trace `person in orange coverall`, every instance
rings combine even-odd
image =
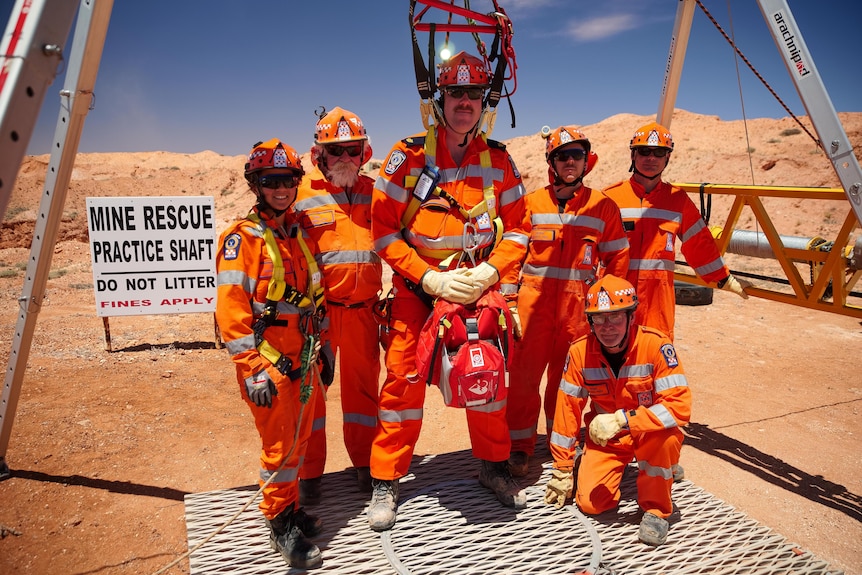
[[[549,430],[552,426],[557,393],[569,345],[590,330],[583,309],[587,289],[596,279],[600,265],[603,272],[624,277],[628,268],[628,245],[618,206],[599,191],[585,186],[582,181],[597,159],[585,134],[576,126],[562,126],[552,130],[544,130],[546,160],[549,166],[550,184],[527,194],[525,200],[531,224],[531,233],[526,258],[502,283],[502,290],[520,319],[521,336],[516,342],[511,362],[508,419],[512,445],[509,463],[512,474],[517,477],[528,475],[529,458],[534,452],[537,434],[537,426],[542,400],[539,391],[542,376],[547,367],[547,383],[544,398],[544,410]]]
[[[524,191],[521,178],[504,146],[478,133],[484,97],[491,80],[486,62],[461,51],[439,66],[438,85],[442,93],[442,112],[426,133],[404,139],[392,148],[377,179],[372,198],[372,232],[377,253],[393,268],[394,297],[391,303],[390,341],[385,357],[387,372],[379,399],[378,430],[371,452],[372,500],[368,510],[369,527],[379,531],[391,528],[396,519],[399,478],[407,474],[421,426],[426,386],[416,372],[417,340],[436,298],[463,304],[475,302],[524,256],[528,239],[525,229]],[[526,496],[509,474],[507,462],[511,448],[503,397],[491,403],[465,409],[474,456],[482,461],[479,478],[506,506],[525,507]],[[458,266],[461,257],[472,266]]]
[[[378,330],[372,311],[382,289],[382,261],[373,250],[370,209],[373,180],[358,171],[371,158],[372,150],[362,120],[350,111],[335,106],[330,112],[321,109],[311,152],[312,163],[316,166],[300,185],[294,209],[300,216],[300,223],[320,250],[318,261],[324,276],[331,349],[340,358],[340,389],[345,447],[357,474],[359,492],[371,493],[370,452],[377,425],[377,407],[380,367],[380,350]],[[315,406],[315,421],[300,476],[300,500],[303,505],[314,505],[321,499],[321,482],[326,460],[326,406],[324,394],[318,394]]]
[[[560,384],[550,444],[553,461],[552,477],[546,487],[545,502],[560,508],[572,494],[579,437],[583,412],[589,399],[591,407],[583,419],[588,431],[577,473],[576,504],[586,514],[599,514],[618,506],[623,473],[633,457],[638,461],[637,500],[643,512],[638,538],[648,545],[659,546],[667,540],[668,518],[673,510],[671,488],[673,481],[672,466],[678,462],[684,435],[680,429],[690,421],[691,394],[680,360],[667,336],[655,329],[637,324],[635,310],[640,304],[635,289],[627,280],[607,274],[590,288],[587,295],[586,312],[592,332],[576,341],[569,350],[563,380]]]
[[[727,268],[711,233],[695,205],[685,192],[661,180],[662,173],[668,164],[674,148],[674,143],[669,129],[652,122],[637,129],[630,142],[632,175],[630,179],[608,187],[603,192],[619,205],[630,246],[630,263],[627,278],[637,289],[641,300],[637,312],[638,324],[654,327],[674,339],[675,290],[674,279],[676,240],[680,240],[680,250],[687,263],[701,279],[747,299],[746,289],[752,285],[745,280],[734,277]]]
[[[290,209],[304,172],[295,150],[275,138],[254,146],[245,165],[245,177],[258,202],[245,218],[231,224],[221,235],[216,261],[217,279],[216,319],[227,349],[235,365],[239,389],[251,411],[261,440],[260,475],[263,497],[259,506],[270,530],[270,544],[293,568],[309,568],[322,562],[320,549],[308,539],[321,532],[321,521],[298,506],[298,476],[313,421],[313,402],[321,382],[331,382],[333,366],[323,330],[323,292],[322,278],[314,258],[313,243],[307,242]],[[316,369],[319,358],[324,360],[322,370]]]

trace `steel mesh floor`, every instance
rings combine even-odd
[[[522,481],[528,492],[528,507],[518,512],[504,507],[477,480],[478,464],[467,451],[414,459],[410,475],[401,479],[398,521],[391,531],[377,534],[368,528],[365,513],[368,497],[358,492],[351,470],[324,475],[324,503],[308,510],[324,520],[324,532],[314,540],[323,552],[324,562],[314,573],[412,575],[466,573],[475,574],[554,575],[584,571],[598,575],[662,575],[666,574],[715,575],[841,575],[826,563],[686,480],[673,485],[673,497],[678,511],[672,516],[668,544],[653,549],[636,541],[640,514],[635,499],[636,466],[628,467],[622,485],[622,501],[618,510],[598,517],[585,517],[571,505],[559,510],[543,503],[544,486],[551,473],[549,462]],[[190,575],[217,574],[248,575],[303,572],[288,567],[268,543],[268,532],[255,501],[221,532],[190,556]],[[257,490],[248,487],[192,494],[185,498],[188,545],[190,550],[235,515]]]

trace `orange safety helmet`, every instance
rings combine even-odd
[[[588,153],[591,151],[591,144],[589,140],[581,130],[575,126],[561,126],[551,131],[549,127],[545,126],[542,130],[542,135],[546,140],[546,149],[545,154],[546,160],[550,163],[553,152],[563,146],[573,143],[580,143]]]
[[[655,122],[651,122],[637,129],[632,137],[630,144],[630,150],[639,147],[662,147],[672,151],[674,147],[673,140],[671,134],[667,128],[658,124]]]
[[[487,88],[491,82],[491,76],[484,62],[478,58],[469,54],[465,51],[461,51],[442,63],[438,65],[438,87],[456,86],[479,86]]]
[[[282,168],[292,170],[301,176],[305,174],[299,156],[293,148],[274,138],[264,142],[259,142],[254,145],[248,156],[248,160],[245,166],[245,176],[246,180],[253,183],[257,178],[257,172],[265,169],[276,168]]]
[[[360,118],[351,112],[335,106],[330,112],[323,110],[316,125],[314,140],[316,144],[339,143],[353,141],[362,141],[368,139],[365,128]]]
[[[635,288],[627,280],[611,275],[605,275],[596,282],[589,288],[586,300],[586,314],[606,313],[627,310],[634,310],[638,304],[638,300]]]

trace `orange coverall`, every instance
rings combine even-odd
[[[587,514],[598,514],[618,506],[620,495],[619,487],[624,470],[634,455],[638,465],[637,489],[639,506],[644,510],[665,518],[671,514],[672,465],[678,463],[683,437],[680,427],[688,423],[691,411],[691,393],[682,367],[671,342],[664,334],[651,328],[634,325],[629,331],[630,342],[621,367],[615,376],[594,334],[578,339],[571,347],[564,376],[559,389],[550,447],[556,469],[571,470],[580,430],[582,414],[589,398],[592,408],[583,419],[587,430],[595,415],[625,409],[629,425],[603,447],[593,442],[588,434],[577,477],[576,503]]]
[[[252,221],[244,219],[230,225],[221,235],[216,261],[217,277],[217,295],[216,318],[223,340],[236,368],[236,376],[240,392],[250,409],[261,439],[260,480],[261,485],[276,471],[287,456],[286,462],[276,478],[265,490],[259,507],[267,519],[273,519],[298,499],[298,473],[303,461],[305,446],[312,428],[314,396],[318,394],[318,383],[311,376],[312,396],[306,405],[300,402],[301,381],[282,374],[257,349],[252,326],[263,310],[274,265],[268,254],[260,228]],[[307,322],[308,314],[285,301],[280,301],[277,306],[279,313],[275,323],[265,330],[263,336],[274,348],[289,358],[293,369],[298,369],[305,336],[300,326]],[[293,230],[298,230],[298,224],[286,220],[284,230],[272,227],[285,270],[284,282],[306,295],[309,288],[309,265],[295,237],[290,237]],[[259,407],[249,400],[244,382],[264,370],[275,384],[278,393],[272,397],[272,407]],[[274,223],[260,214],[263,225]]]
[[[372,201],[372,231],[376,251],[393,269],[394,296],[391,307],[391,342],[385,354],[387,373],[380,395],[377,434],[372,448],[371,474],[375,479],[394,480],[407,475],[413,451],[421,429],[426,384],[418,379],[415,362],[418,335],[431,310],[407,285],[406,280],[416,286],[429,268],[436,269],[442,258],[425,250],[457,251],[461,249],[465,220],[461,214],[440,198],[432,197],[422,204],[412,221],[402,230],[402,217],[410,202],[414,183],[426,163],[423,134],[400,141],[393,147],[375,184]],[[501,242],[485,258],[503,278],[524,255],[528,239],[525,230],[524,191],[519,174],[503,145],[476,137],[468,144],[460,167],[454,163],[446,146],[445,128],[438,126],[434,163],[440,170],[439,187],[453,196],[461,206],[468,210],[483,201],[483,185],[493,185],[497,212],[505,227]],[[487,461],[503,461],[509,457],[510,442],[505,412],[506,400],[501,400],[465,410],[474,456]],[[480,227],[482,247],[493,245],[493,231]],[[480,153],[487,150],[490,154],[490,168],[482,168]]]
[[[636,289],[639,300],[635,323],[653,327],[665,333],[673,340],[675,304],[674,275],[676,238],[681,241],[680,250],[687,263],[701,279],[707,282],[717,282],[727,277],[729,272],[710,232],[699,211],[685,192],[662,181],[647,195],[643,187],[632,178],[605,189],[604,193],[619,205],[630,246],[630,265],[626,278]]]
[[[373,250],[370,209],[373,179],[361,174],[349,193],[329,183],[317,166],[302,181],[294,208],[300,215],[300,223],[319,249],[318,262],[325,278],[329,341],[333,352],[339,356],[343,434],[346,449],[355,467],[368,467],[372,442],[376,431],[380,361],[378,327],[371,310],[382,289],[382,264],[380,258]],[[324,471],[326,456],[326,406],[324,394],[318,394],[315,404],[314,424],[300,477],[304,479],[320,477]]]
[[[522,336],[515,344],[510,366],[509,408],[506,413],[513,450],[533,455],[537,434],[537,423],[542,402],[539,390],[543,373],[548,370],[544,409],[548,430],[552,427],[557,394],[567,352],[572,342],[591,331],[584,312],[586,293],[591,283],[596,280],[599,263],[605,268],[602,272],[624,277],[629,266],[628,245],[617,205],[598,191],[582,186],[567,203],[562,214],[552,185],[531,192],[524,198],[531,227],[530,237],[526,259],[503,282],[503,292],[510,281],[517,282],[519,269],[521,274],[517,297],[518,312],[521,322]]]

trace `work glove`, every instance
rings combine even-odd
[[[432,296],[456,303],[467,304],[477,300],[478,296],[473,297],[476,289],[471,279],[458,274],[454,271],[439,272],[432,270],[428,270],[422,277],[420,281],[420,285],[425,292]]]
[[[602,446],[606,445],[610,439],[617,435],[623,428],[627,426],[627,418],[623,409],[619,409],[613,413],[596,415],[589,427],[589,434],[591,439],[596,443]]]
[[[509,310],[511,314],[512,320],[512,332],[515,339],[518,340],[522,337],[522,328],[516,303],[515,305],[509,305]]]
[[[327,388],[334,382],[335,368],[335,355],[328,341],[320,350],[319,356],[321,363],[320,373],[322,382]]]
[[[557,469],[552,469],[552,478],[548,481],[544,498],[545,504],[553,505],[558,509],[564,505],[567,499],[571,497],[574,485],[573,473],[570,471],[565,471]]]
[[[245,386],[249,398],[257,407],[272,407],[272,397],[278,394],[275,384],[265,369],[245,379]]]
[[[731,274],[726,279],[724,284],[721,289],[733,292],[744,299],[748,299],[748,295],[745,291],[745,289],[752,286],[752,283],[744,279],[738,279]]]
[[[459,274],[470,277],[474,284],[479,290],[479,296],[475,297],[477,299],[488,289],[499,281],[500,277],[496,268],[487,262],[482,262],[474,268],[460,268],[456,270]]]

